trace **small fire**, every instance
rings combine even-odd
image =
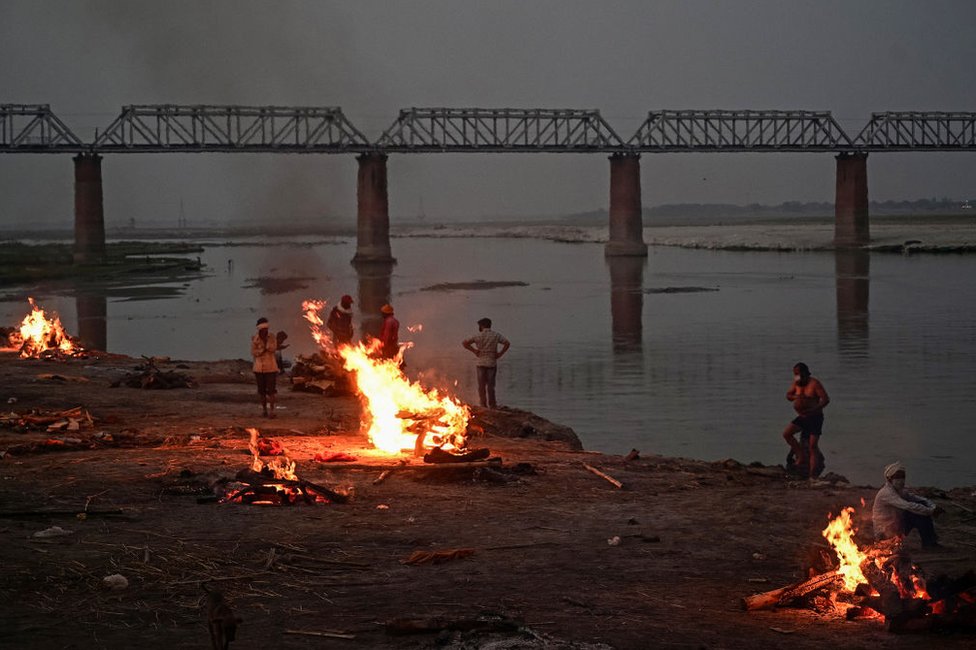
[[[380,343],[377,339],[352,345],[340,345],[336,349],[330,336],[321,330],[322,320],[318,312],[325,307],[324,301],[307,300],[303,304],[306,318],[311,324],[313,338],[324,350],[333,351],[342,359],[345,370],[354,373],[358,393],[363,402],[368,438],[375,447],[390,454],[395,454],[405,450],[439,447],[447,450],[462,449],[470,413],[469,408],[453,397],[441,394],[437,389],[427,389],[406,377],[400,367],[402,351],[394,359],[378,358]]]
[[[271,461],[266,463],[261,460],[258,445],[259,431],[254,428],[247,428],[246,430],[250,435],[249,448],[253,456],[251,468],[253,472],[260,473],[265,471],[272,472],[274,479],[298,481],[298,478],[295,472],[296,464],[294,461],[290,461],[286,455],[280,457],[274,457]]]
[[[843,509],[839,515],[831,521],[822,533],[834,549],[840,563],[838,572],[843,578],[845,591],[852,592],[856,589],[857,585],[868,582],[860,569],[861,563],[868,557],[858,547],[852,538],[856,532],[851,520],[851,515],[855,512],[851,506]]]
[[[59,318],[56,313],[52,313],[51,318],[47,318],[44,310],[37,305],[32,297],[28,298],[33,311],[24,318],[20,326],[19,339],[16,332],[11,337],[11,344],[20,348],[20,356],[25,358],[38,357],[44,352],[51,350],[68,354],[80,351],[79,347],[73,344],[62,326]]]

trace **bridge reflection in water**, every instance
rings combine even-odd
[[[107,296],[87,292],[81,289],[77,289],[75,298],[79,340],[82,347],[89,350],[107,351]]]
[[[863,250],[836,250],[835,255],[835,270],[838,342],[839,349],[845,356],[860,357],[867,356],[869,344],[869,299],[870,277],[870,253]]]
[[[647,257],[615,257],[607,256],[606,260],[610,274],[610,300],[613,349],[615,353],[640,351],[642,347],[643,276],[647,263]]]

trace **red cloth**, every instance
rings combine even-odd
[[[382,345],[382,356],[386,358],[394,358],[399,350],[398,338],[399,322],[393,315],[386,315],[384,318],[380,338]]]

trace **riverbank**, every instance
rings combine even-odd
[[[644,222],[643,239],[648,245],[718,250],[793,251],[833,251],[834,221],[825,219],[802,220],[772,220],[764,222],[723,223],[707,225],[654,225]],[[863,248],[868,251],[907,253],[976,253],[976,218],[957,217],[927,220],[905,217],[871,220],[871,243]],[[500,225],[484,224],[469,226],[458,224],[450,226],[428,227],[404,227],[394,231],[398,237],[481,237],[536,238],[569,243],[606,243],[609,235],[606,225],[571,226],[559,224],[535,225],[513,224]]]
[[[517,410],[475,411],[475,421],[485,432],[472,442],[501,460],[454,468],[428,467],[411,456],[393,457],[365,448],[356,399],[282,390],[278,418],[262,419],[246,362],[159,362],[160,369],[188,376],[197,388],[146,390],[110,385],[134,372],[139,360],[114,354],[62,362],[23,360],[5,352],[0,358],[0,392],[9,414],[52,413],[80,406],[85,414],[57,419],[52,431],[0,427],[3,571],[3,639],[13,646],[39,648],[206,647],[202,583],[222,591],[241,622],[234,648],[362,647],[367,648],[481,647],[491,641],[529,648],[752,647],[969,647],[971,635],[892,637],[877,620],[847,622],[838,614],[789,609],[752,613],[740,611],[741,597],[801,580],[827,547],[820,533],[832,512],[854,506],[862,542],[870,538],[869,507],[877,486],[851,485],[843,481],[793,481],[781,468],[661,457],[646,448],[635,458],[577,450],[565,428]],[[351,493],[350,502],[282,507],[214,503],[207,495],[250,463],[245,427],[253,427],[287,447],[302,479]],[[908,547],[924,571],[957,575],[976,566],[976,491],[970,487],[927,492],[947,509],[938,526],[949,552],[922,553],[914,536]],[[423,622],[434,631],[406,635],[400,618]],[[129,585],[117,591],[103,585],[105,576],[124,575]],[[407,564],[420,551],[440,563]],[[316,457],[352,456],[349,463],[315,461]],[[34,536],[57,526],[69,533],[52,537]],[[587,465],[622,483],[621,489],[588,469]]]

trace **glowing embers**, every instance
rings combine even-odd
[[[331,338],[322,329],[322,320],[318,313],[325,307],[325,301],[306,301],[303,305],[306,320],[310,322],[313,337],[323,350],[335,354],[342,362],[344,369],[353,375],[357,393],[363,405],[363,427],[371,444],[378,449],[394,455],[410,449],[420,456],[425,450],[438,449],[447,452],[453,452],[464,448],[470,410],[457,399],[433,389],[424,388],[419,382],[408,379],[401,370],[403,347],[395,358],[380,357],[380,343],[376,338],[354,344],[335,346]]]
[[[32,310],[22,321],[19,330],[15,329],[8,334],[8,347],[19,349],[20,356],[26,358],[53,358],[78,356],[84,353],[83,349],[71,339],[64,329],[57,314],[53,312],[49,318],[43,309],[36,304],[33,298],[28,297]]]
[[[260,452],[260,434],[257,429],[247,428],[250,437],[249,448],[252,453],[251,467],[240,471],[236,477],[236,483],[232,484],[220,500],[221,503],[239,503],[255,505],[289,505],[327,503],[346,503],[350,497],[348,491],[334,490],[300,478],[295,474],[296,463],[288,459],[286,450],[282,449],[280,455],[272,457],[270,461],[263,461]]]

